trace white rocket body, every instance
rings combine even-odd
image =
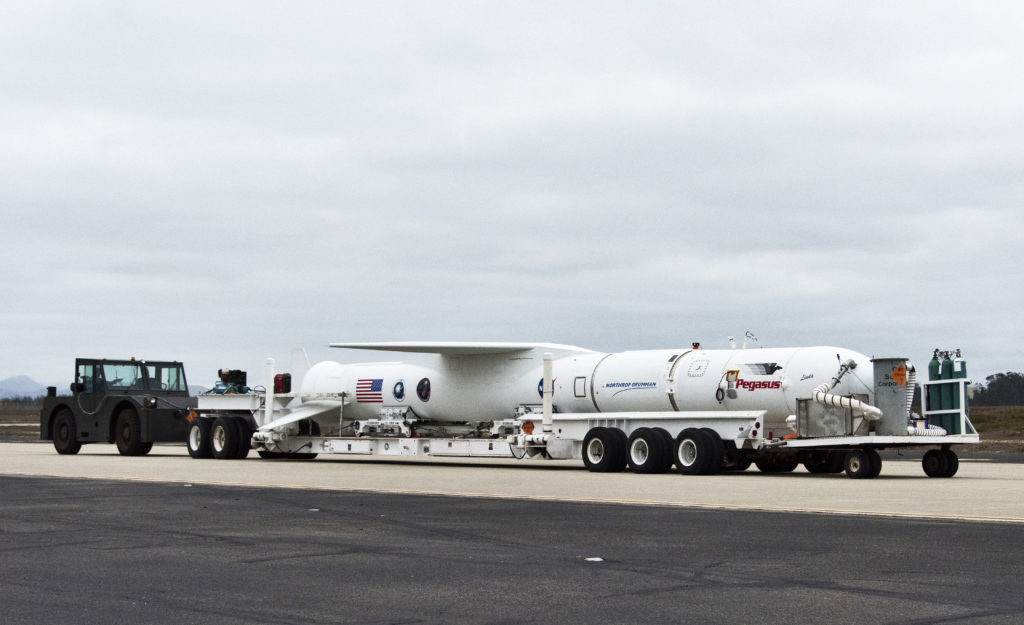
[[[873,402],[873,373],[869,357],[846,349],[827,346],[729,350],[680,349],[632,351],[607,354],[564,345],[511,343],[348,343],[331,345],[337,347],[432,354],[414,362],[381,362],[348,364],[326,361],[314,365],[302,379],[302,397],[345,394],[343,413],[346,420],[377,419],[382,408],[407,406],[421,420],[444,422],[478,422],[514,418],[517,406],[542,404],[543,353],[553,353],[553,403],[557,413],[709,411],[765,410],[765,429],[784,428],[786,417],[795,413],[797,399],[811,397],[813,389],[835,376],[841,362],[852,360],[858,365],[831,393],[839,395],[854,394]]]

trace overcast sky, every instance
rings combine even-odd
[[[287,366],[292,347],[306,347],[312,360],[352,358],[325,345],[333,341],[424,340],[546,341],[610,351],[685,346],[728,347],[727,337],[753,330],[763,346],[839,345],[877,356],[908,356],[923,367],[934,348],[962,348],[972,378],[1024,369],[1021,318],[1024,307],[1024,9],[1019,3],[865,2],[587,2],[0,2],[0,255],[3,283],[0,317],[0,379],[19,374],[67,388],[75,356],[181,360],[193,384],[211,385],[220,366],[245,369],[259,382],[267,355]]]

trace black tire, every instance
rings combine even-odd
[[[943,451],[946,455],[949,463],[949,467],[944,477],[953,477],[957,473],[959,466],[959,462],[957,454],[952,449],[947,449]]]
[[[591,429],[584,438],[582,455],[584,464],[589,471],[596,472],[614,472],[622,470],[625,464],[625,451],[620,434],[624,434],[619,430],[600,426]]]
[[[141,439],[141,423],[137,412],[133,408],[127,407],[120,410],[115,420],[114,437],[120,455],[132,456],[145,455],[152,446],[151,442],[147,448]]]
[[[877,453],[872,450],[866,449],[853,449],[846,454],[844,461],[844,469],[848,477],[854,479],[868,479],[878,476],[875,468]]]
[[[77,438],[77,425],[73,414],[68,408],[61,408],[54,417],[52,428],[52,438],[54,446],[58,454],[65,455],[73,455],[78,453],[82,447],[81,443]]]
[[[736,461],[727,468],[729,471],[744,472],[748,470],[753,463],[753,459],[748,456],[740,456]]]
[[[799,465],[798,459],[794,458],[779,458],[775,467],[776,472],[785,473],[793,472]]]
[[[213,422],[211,429],[211,451],[215,459],[230,459],[235,458],[238,450],[240,435],[236,419],[229,417],[218,417]]]
[[[192,458],[203,459],[212,457],[211,440],[211,419],[204,417],[199,417],[193,419],[189,425],[186,436],[186,442],[189,454]]]
[[[672,468],[675,445],[674,439],[668,431],[663,428],[651,428],[651,432],[659,439],[662,447],[662,455],[661,460],[655,468],[655,473],[664,473],[668,471]]]
[[[582,458],[584,465],[588,471],[595,472],[608,472],[607,468],[611,462],[607,441],[608,439],[607,428],[599,426],[590,429],[584,437],[582,449]]]
[[[817,452],[812,454],[811,460],[803,463],[807,471],[813,474],[829,474],[843,472],[843,462],[844,458],[842,453],[832,450]]]
[[[737,449],[735,442],[728,441],[724,443],[725,454],[723,470],[731,472],[742,472],[747,470],[754,463],[751,454],[747,452],[743,452]]]
[[[844,472],[844,465],[845,455],[842,451],[836,450],[827,451],[828,456],[827,465],[827,473],[835,474]]]
[[[706,433],[696,428],[687,428],[680,433],[675,442],[674,453],[674,461],[678,472],[684,475],[699,475],[706,474],[711,460],[713,442]]]
[[[756,460],[755,463],[760,471],[766,473],[788,473],[794,471],[800,464],[798,460],[794,457],[773,454]]]
[[[722,470],[725,457],[725,445],[720,435],[714,429],[708,428],[701,428],[701,431],[705,433],[707,437],[711,442],[711,447],[709,460],[707,470],[707,474],[717,474]]]
[[[938,449],[932,449],[925,453],[922,459],[922,467],[925,473],[929,477],[947,477],[950,468],[948,455],[942,450]]]
[[[246,459],[251,449],[252,441],[252,429],[247,421],[236,419],[236,423],[238,428],[239,436],[236,453],[234,457],[237,459]]]
[[[809,473],[816,474],[823,474],[828,473],[827,468],[824,462],[816,461],[807,461],[803,463],[805,468]]]
[[[883,463],[879,453],[874,449],[869,449],[868,452],[871,457],[872,463],[871,473],[868,477],[871,479],[878,477],[881,471]]]
[[[614,439],[613,446],[615,453],[614,463],[612,471],[617,472],[624,471],[627,467],[627,457],[628,437],[625,432],[617,428],[609,427],[609,431]]]
[[[642,427],[635,430],[627,439],[627,462],[629,467],[633,472],[641,474],[654,473],[662,461],[664,451],[661,437],[653,432],[650,428]]]

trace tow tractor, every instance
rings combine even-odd
[[[119,454],[132,456],[148,454],[154,443],[172,442],[179,443],[184,440],[188,416],[197,403],[189,394],[183,364],[175,361],[157,361],[80,358],[75,361],[75,380],[70,387],[71,395],[58,396],[56,387],[48,387],[40,417],[40,435],[42,440],[52,440],[58,454],[77,454],[84,443],[116,443]]]

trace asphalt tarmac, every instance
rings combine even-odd
[[[4,623],[421,623],[1020,623],[1024,616],[1021,578],[1024,547],[1020,525],[694,509],[565,502],[405,495],[1,476],[0,595]]]
[[[75,457],[59,457],[46,444],[0,445],[0,619],[5,624],[60,622],[97,623],[1016,623],[1024,621],[1024,524],[1021,465],[966,463],[952,480],[926,479],[915,462],[887,462],[883,477],[869,482],[806,474],[687,477],[678,476],[594,475],[570,464],[522,468],[487,461],[481,464],[325,461],[282,463],[259,461],[193,461],[172,448],[157,448],[153,458],[122,458],[101,445]],[[909,490],[919,500],[943,499],[942,512],[893,502]],[[748,508],[733,503],[733,491],[766,493]],[[977,513],[981,497],[1007,499]],[[241,478],[267,483],[274,474],[281,480],[258,487],[241,485]],[[872,485],[880,503],[872,507],[865,484]],[[665,483],[685,494],[667,498]],[[433,484],[431,494],[418,494],[425,484]]]

